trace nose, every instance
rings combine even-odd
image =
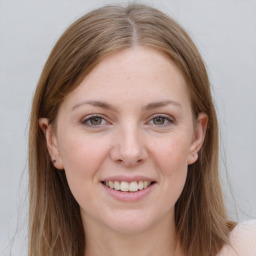
[[[148,157],[147,151],[145,145],[145,144],[142,133],[139,128],[135,126],[136,127],[126,127],[126,129],[120,129],[120,130],[113,141],[113,147],[112,147],[110,155],[112,160],[117,163],[123,164],[125,166],[129,167],[136,166],[141,163],[145,162]]]

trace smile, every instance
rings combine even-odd
[[[147,181],[134,181],[130,182],[122,181],[104,181],[103,184],[110,188],[114,190],[125,192],[136,192],[140,190],[142,190],[150,186],[150,185],[155,182]]]

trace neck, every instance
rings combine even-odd
[[[115,231],[109,229],[105,229],[99,228],[90,221],[90,226],[86,225],[87,227],[85,231],[86,237],[86,245],[85,256],[121,256],[131,256],[129,255],[138,256],[151,256],[155,255],[168,256],[181,256],[181,254],[179,246],[175,239],[175,232],[174,221],[163,221],[139,233],[134,234],[127,234],[119,233]]]

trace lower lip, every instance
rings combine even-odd
[[[146,188],[142,189],[144,190],[139,190],[136,192],[124,192],[113,189],[103,184],[102,184],[105,190],[113,197],[118,200],[126,202],[135,202],[140,200],[148,195],[153,189],[156,183],[154,183],[152,184]]]

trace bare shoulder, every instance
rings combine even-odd
[[[256,256],[256,219],[255,219],[238,224],[231,233],[230,236],[230,241],[231,245],[225,245],[221,252],[218,256]]]

